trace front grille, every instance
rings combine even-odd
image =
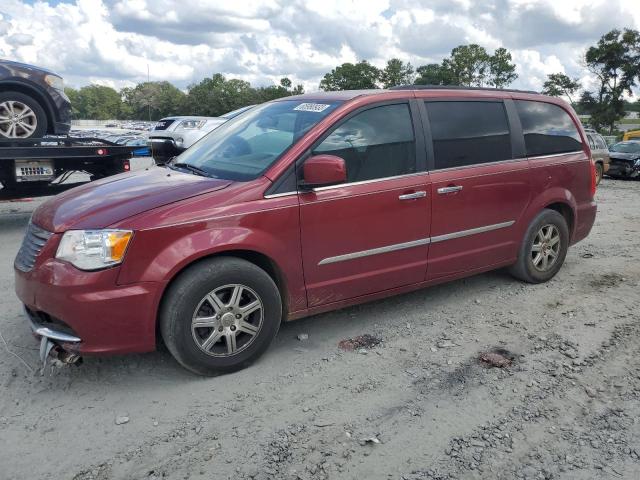
[[[172,120],[171,119],[167,120],[164,120],[158,121],[154,128],[154,130],[165,130],[176,120]]]
[[[37,257],[46,243],[53,234],[36,226],[30,222],[29,224],[21,246],[14,263],[16,268],[24,272],[28,272],[33,269]]]

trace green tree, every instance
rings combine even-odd
[[[160,82],[147,82],[141,83],[132,88],[125,88],[120,91],[122,100],[126,108],[122,110],[126,112],[126,116],[130,118],[156,120],[168,116],[184,113],[186,94],[170,83],[166,81]]]
[[[401,85],[407,85],[412,83],[414,76],[414,69],[410,62],[405,63],[397,58],[393,58],[388,61],[384,69],[381,70],[380,75],[380,79],[385,89],[386,88]]]
[[[581,105],[591,116],[591,125],[597,129],[607,126],[610,133],[614,130],[616,121],[624,116],[624,104],[623,97],[625,93],[632,94],[632,89],[636,84],[636,79],[640,74],[640,32],[625,28],[624,32],[613,30],[602,36],[596,45],[589,48],[585,55],[585,62],[588,69],[598,80],[598,86],[596,92],[589,92],[581,98]]]
[[[498,88],[503,88],[511,84],[519,76],[515,73],[516,65],[512,63],[512,56],[510,52],[504,48],[500,47],[494,51],[493,55],[489,57],[489,75],[488,84]]]
[[[187,110],[191,115],[218,116],[241,107],[255,103],[256,96],[256,92],[247,81],[236,79],[231,79],[227,80],[222,74],[218,73],[209,78],[206,78],[197,84],[190,87],[187,98]]]
[[[78,119],[94,119],[103,120],[120,118],[121,110],[121,99],[119,93],[114,89],[110,87],[98,85],[91,85],[83,87],[78,90],[70,89],[64,90],[69,93],[72,106],[72,115]]]
[[[280,80],[280,84],[255,89],[255,98],[252,103],[260,103],[287,96],[300,94],[304,92],[303,85],[298,85],[292,88],[292,83],[290,79],[285,77]]]
[[[381,73],[379,69],[369,63],[365,59],[355,64],[349,63],[344,63],[325,75],[320,83],[320,88],[325,91],[346,90],[369,89],[378,88],[377,82],[379,81]]]
[[[451,72],[451,76],[455,79],[457,85],[466,86],[475,86],[480,87],[485,85],[488,81],[490,66],[490,56],[483,47],[476,44],[462,45],[453,49],[450,57],[443,60],[442,66]]]
[[[420,85],[456,85],[455,81],[452,76],[450,70],[439,64],[429,64],[418,67],[416,71],[418,76],[417,76],[413,84]]]
[[[549,75],[543,86],[542,92],[547,95],[558,97],[566,96],[571,104],[574,105],[573,96],[577,91],[581,89],[581,85],[578,79],[573,79],[563,73],[554,73]]]
[[[516,65],[512,63],[512,55],[504,48],[497,48],[492,55],[487,52],[485,48],[476,44],[460,45],[452,50],[450,57],[444,59],[441,64],[429,64],[417,68],[418,75],[414,84],[453,85],[476,87],[493,86],[497,88],[503,88],[513,82],[517,77],[515,71]]]

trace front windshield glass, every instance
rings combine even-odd
[[[619,143],[614,145],[610,147],[610,151],[614,152],[625,153],[640,153],[640,142],[629,142],[627,143]]]
[[[237,181],[247,181],[257,178],[310,129],[337,107],[341,102],[331,101],[312,102],[297,100],[287,100],[262,104],[223,124],[184,152],[174,160],[174,164],[186,164],[196,168],[213,177]]]

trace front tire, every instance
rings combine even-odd
[[[232,257],[218,257],[197,263],[180,274],[166,293],[160,310],[160,330],[166,346],[179,363],[192,372],[202,375],[209,375],[232,372],[247,367],[264,353],[276,335],[280,325],[282,314],[282,305],[279,291],[275,283],[265,271],[250,262]]]
[[[41,138],[46,135],[48,126],[46,114],[43,108],[34,98],[19,92],[8,91],[0,93],[0,138],[18,139]]]
[[[534,218],[527,230],[519,252],[517,261],[509,270],[513,276],[525,282],[534,284],[546,282],[555,276],[562,266],[568,250],[569,240],[569,231],[567,223],[564,217],[555,210],[545,209]]]

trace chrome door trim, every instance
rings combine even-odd
[[[420,171],[422,172],[417,172],[406,174],[389,177],[385,177],[355,182],[343,183],[339,184],[313,188],[312,191],[316,192],[335,189],[340,188],[373,183],[404,178],[428,174],[428,171]]]
[[[431,243],[435,243],[444,241],[468,236],[487,232],[512,226],[515,222],[514,220],[475,228],[441,235],[433,237],[431,237]]]
[[[324,265],[346,261],[369,256],[387,253],[391,252],[444,241],[492,231],[512,226],[515,222],[515,220],[484,226],[423,239],[380,247],[372,249],[345,254],[326,258],[321,260],[317,265]]]
[[[377,248],[331,257],[326,258],[320,261],[317,265],[323,265],[346,261],[364,257],[386,253],[395,251],[429,244],[430,240],[429,238],[426,238],[403,243],[395,244]]]

